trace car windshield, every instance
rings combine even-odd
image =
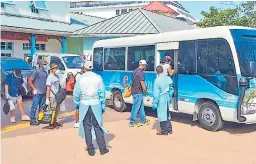
[[[76,68],[81,68],[82,65],[84,61],[83,60],[80,56],[67,56],[63,57],[63,59],[68,69],[69,67],[69,69]]]
[[[256,30],[233,30],[232,33],[234,40],[235,46],[237,51],[240,67],[242,77],[243,76],[249,77],[250,76],[246,66],[249,61],[255,61],[256,63]]]
[[[31,70],[32,68],[28,63],[22,60],[2,60],[1,63],[2,70],[3,69],[6,71],[12,70],[16,68],[18,68],[22,70]]]

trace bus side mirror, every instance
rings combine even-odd
[[[249,61],[247,64],[247,69],[249,73],[250,76],[255,77],[256,77],[256,61]]]

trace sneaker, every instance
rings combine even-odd
[[[109,151],[109,149],[103,149],[105,150],[101,150],[100,153],[102,155],[107,154]]]
[[[74,124],[74,128],[78,128],[79,127],[79,123],[78,122]]]
[[[56,123],[55,123],[57,127],[63,127],[63,125],[56,121]]]
[[[11,116],[10,121],[11,123],[15,123],[16,122],[15,117],[16,116]]]
[[[150,122],[151,121],[146,119],[144,123],[140,123],[139,122],[138,127],[146,125],[149,125]]]
[[[129,127],[136,127],[137,125],[137,123],[133,123],[135,124],[129,124]]]
[[[30,121],[30,117],[26,115],[22,115],[24,116],[21,116],[21,121]]]
[[[39,124],[40,123],[34,120],[32,121],[30,121],[30,125],[33,126],[38,126]]]

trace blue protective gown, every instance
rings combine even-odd
[[[174,90],[172,85],[173,83],[172,79],[168,76],[161,74],[155,79],[154,85],[153,96],[153,102],[152,106],[153,108],[157,108],[157,115],[159,122],[170,120],[170,113],[167,117],[167,110],[169,110],[168,108],[171,102],[173,93],[174,93]]]
[[[108,132],[103,126],[102,117],[103,111],[104,113],[105,107],[106,98],[105,87],[102,78],[98,75],[92,72],[87,72],[82,75],[76,83],[74,89],[73,94],[74,104],[79,107],[79,125],[78,132],[80,137],[84,139],[85,135],[84,134],[84,130],[83,121],[86,114],[88,110],[89,106],[91,106],[94,116],[95,116],[98,123],[104,132],[104,133],[108,133]],[[94,128],[92,128],[92,136],[93,140],[96,139]]]

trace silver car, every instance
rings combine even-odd
[[[4,92],[6,76],[13,71],[13,69],[17,68],[21,69],[21,73],[23,77],[24,82],[25,82],[27,87],[29,91],[28,95],[26,96],[32,96],[32,92],[30,88],[27,83],[27,79],[30,74],[32,70],[32,67],[28,63],[23,60],[19,58],[9,57],[1,57],[1,96],[3,96],[5,92]]]

